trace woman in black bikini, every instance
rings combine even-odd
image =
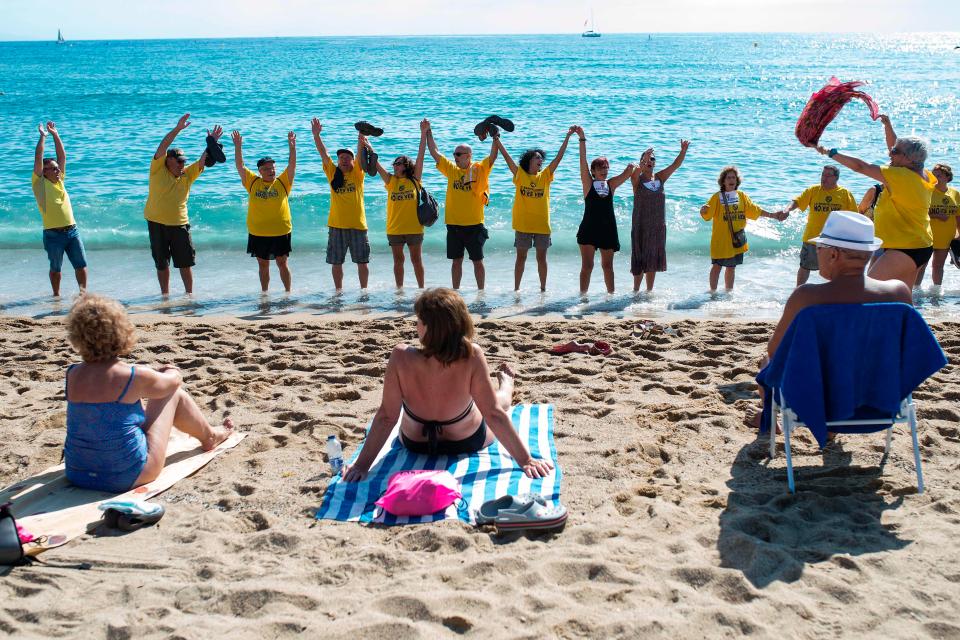
[[[499,392],[494,389],[483,352],[472,340],[474,332],[472,319],[462,298],[450,289],[427,289],[415,302],[420,348],[402,343],[394,348],[387,365],[381,404],[355,463],[344,467],[343,478],[349,482],[363,479],[400,418],[400,438],[404,446],[417,453],[437,455],[457,455],[477,451],[498,440],[528,476],[536,478],[548,475],[553,467],[549,461],[533,458],[513,427],[507,412],[512,400],[514,371],[502,364],[497,374],[500,382]]]

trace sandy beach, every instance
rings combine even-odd
[[[753,376],[773,324],[702,320],[673,322],[678,335],[640,336],[637,321],[591,318],[579,321],[480,320],[477,337],[493,366],[505,361],[519,367],[515,402],[548,402],[556,406],[556,439],[570,520],[562,534],[499,535],[454,521],[392,529],[313,519],[330,476],[322,441],[336,433],[351,455],[379,401],[382,374],[392,345],[416,338],[411,317],[294,317],[260,320],[135,317],[141,339],[131,361],[181,366],[189,392],[218,421],[228,415],[249,435],[241,444],[157,498],[168,510],[160,525],[127,535],[99,529],[41,557],[44,563],[15,569],[0,581],[0,632],[16,637],[125,638],[291,637],[358,638],[613,638],[792,637],[960,638],[960,424],[960,383],[954,375],[960,358],[960,324],[933,325],[951,363],[916,391],[927,493],[917,495],[908,430],[896,431],[890,460],[879,470],[883,435],[848,436],[821,452],[804,429],[794,441],[799,494],[787,494],[783,452],[768,465],[765,441],[740,423],[754,390]],[[59,318],[35,320],[0,317],[0,484],[6,485],[59,462],[65,428],[64,369],[75,360]],[[614,345],[611,357],[548,354],[548,346],[572,339],[603,339]]]

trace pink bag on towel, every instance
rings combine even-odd
[[[420,516],[433,514],[445,509],[462,497],[459,483],[448,471],[426,470],[399,471],[390,477],[386,491],[375,503],[389,513],[399,516]]]

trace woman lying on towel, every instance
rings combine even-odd
[[[118,357],[128,354],[135,345],[134,329],[123,307],[114,300],[92,294],[84,294],[74,305],[67,319],[69,341],[84,360],[69,367],[66,374],[67,430],[64,452],[66,477],[72,483],[83,488],[120,493],[150,482],[158,477],[164,466],[171,428],[175,427],[199,440],[204,450],[211,450],[228,437],[234,425],[228,417],[220,428],[211,427],[192,398],[183,390],[181,372],[173,365],[164,365],[156,369],[142,365],[132,365],[121,362]],[[146,409],[141,402],[142,397],[147,399]]]
[[[534,458],[515,430],[507,413],[512,397],[514,372],[504,364],[498,370],[499,390],[494,389],[486,359],[480,347],[473,343],[474,329],[472,319],[462,298],[453,289],[428,289],[416,299],[415,308],[420,347],[402,344],[393,349],[386,370],[381,404],[355,463],[344,467],[343,478],[349,482],[361,480],[374,462],[401,416],[400,439],[403,445],[413,452],[435,455],[456,455],[476,452],[498,440],[529,477],[538,478],[548,475],[553,466],[550,462]]]

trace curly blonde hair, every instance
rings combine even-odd
[[[123,306],[114,300],[103,296],[88,293],[81,296],[73,306],[66,320],[69,341],[85,362],[102,362],[130,353],[136,342],[135,331]]]

